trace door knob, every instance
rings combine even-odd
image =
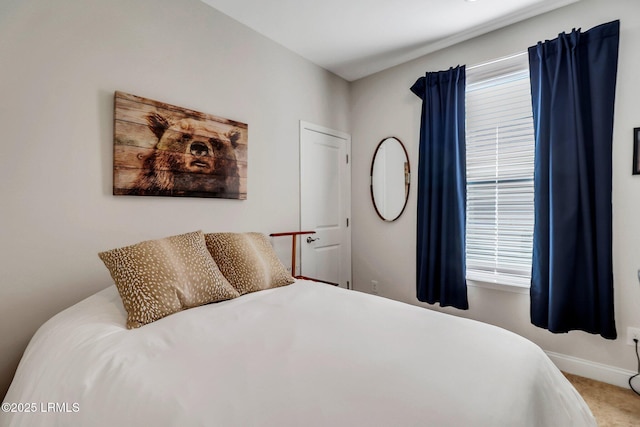
[[[306,242],[310,244],[311,243],[317,240],[321,240],[318,238],[307,237]]]

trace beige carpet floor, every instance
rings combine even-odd
[[[565,373],[565,375],[583,397],[590,408],[598,423],[598,427],[636,427],[640,426],[640,397],[631,390],[585,378]]]

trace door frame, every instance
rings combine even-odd
[[[353,288],[352,276],[351,249],[352,251],[351,236],[352,221],[351,216],[351,165],[352,161],[351,154],[351,135],[347,133],[300,120],[299,133],[299,229],[302,225],[302,171],[303,167],[302,158],[302,145],[304,142],[304,131],[306,130],[325,134],[343,140],[345,144],[346,159],[345,160],[345,169],[346,182],[342,183],[343,187],[343,210],[341,219],[345,225],[344,232],[342,237],[344,245],[346,258],[345,262],[346,270],[344,273],[345,277],[341,279],[346,281],[346,286],[348,290]],[[301,247],[298,250],[301,269],[303,261]]]

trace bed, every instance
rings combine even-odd
[[[187,426],[592,426],[596,424],[584,401],[538,346],[521,337],[493,326],[378,297],[305,280],[297,280],[293,284],[183,311],[130,331],[123,326],[126,314],[115,286],[109,287],[53,317],[36,332],[25,353],[3,404],[23,404],[21,411],[1,413],[1,426],[123,426],[130,425]],[[24,413],[24,404],[36,404],[33,411]]]

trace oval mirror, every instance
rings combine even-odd
[[[410,181],[410,169],[407,151],[401,141],[394,137],[389,137],[382,140],[378,145],[374,154],[371,169],[370,186],[372,199],[376,212],[380,218],[386,221],[396,221],[404,211],[408,200]]]

